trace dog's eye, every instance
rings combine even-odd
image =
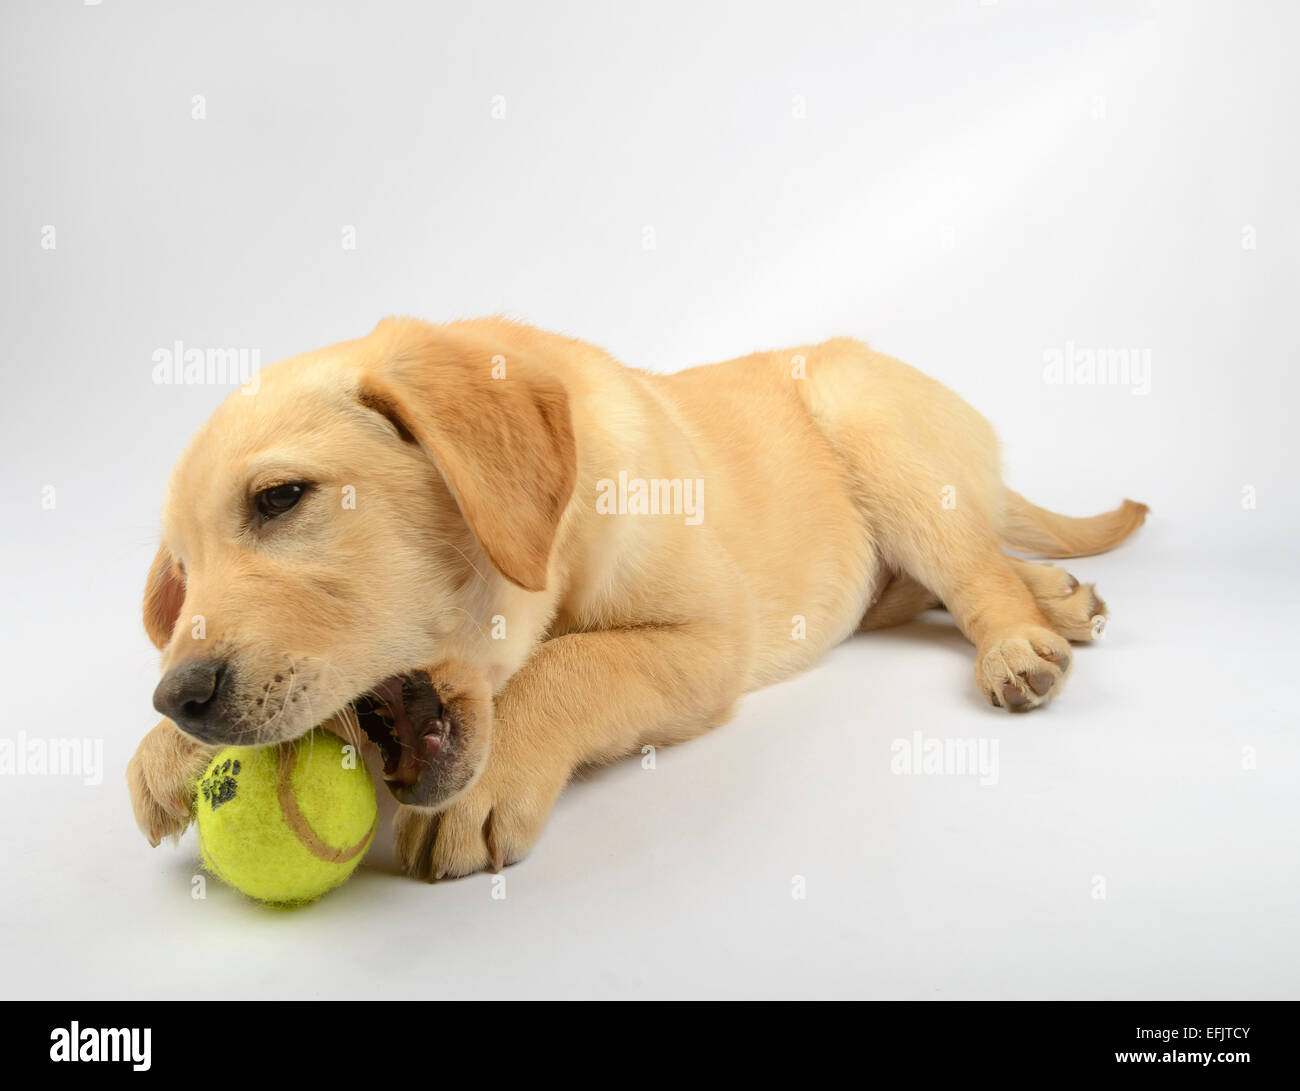
[[[290,510],[299,502],[306,491],[306,486],[299,483],[285,483],[262,490],[255,495],[255,505],[259,514],[267,520],[284,514]]]

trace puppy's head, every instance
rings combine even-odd
[[[403,803],[440,807],[471,785],[490,747],[492,693],[522,662],[532,637],[493,640],[493,618],[529,613],[545,589],[557,530],[573,489],[576,457],[565,390],[543,365],[510,353],[507,378],[499,365],[509,327],[489,323],[442,327],[388,319],[368,337],[283,362],[264,371],[256,393],[233,393],[196,435],[173,471],[163,512],[163,541],[148,576],[144,604],[145,629],[164,655],[154,706],[190,735],[209,744],[258,745],[293,739],[332,717],[365,730],[382,748],[390,787]]]

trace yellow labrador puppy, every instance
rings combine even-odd
[[[323,722],[381,747],[385,777],[399,801],[395,846],[410,874],[430,879],[510,864],[527,854],[572,772],[650,745],[676,744],[727,720],[740,695],[801,671],[855,631],[895,625],[941,603],[976,649],[975,680],[991,704],[1016,712],[1039,707],[1058,692],[1070,669],[1070,642],[1091,640],[1106,610],[1092,589],[1058,568],[1009,557],[1003,547],[1050,557],[1082,556],[1114,547],[1142,523],[1147,509],[1133,501],[1096,518],[1069,518],[1040,509],[1001,484],[997,439],[984,419],[941,384],[850,339],[755,355],[665,376],[627,369],[595,347],[501,319],[437,325],[386,319],[368,336],[279,363],[263,372],[256,393],[234,392],[199,431],[173,471],[143,605],[146,629],[163,656],[154,706],[167,717],[144,739],[127,772],[137,821],[153,845],[191,821],[191,783],[215,746],[290,741]]]

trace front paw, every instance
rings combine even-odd
[[[435,812],[422,808],[403,805],[394,817],[394,840],[397,856],[404,870],[412,877],[427,881],[467,875],[489,868],[497,871],[524,858],[537,840],[568,774],[539,775],[535,770],[526,776],[494,776],[491,759],[479,782],[443,810]]]
[[[170,720],[164,719],[144,738],[127,766],[126,777],[134,814],[138,827],[152,846],[156,847],[164,837],[179,838],[193,818],[194,784],[214,752],[182,734]]]

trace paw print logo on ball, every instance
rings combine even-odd
[[[234,799],[237,791],[237,778],[241,768],[239,760],[226,759],[219,767],[214,768],[201,785],[201,790],[204,800],[208,802],[213,810]]]

